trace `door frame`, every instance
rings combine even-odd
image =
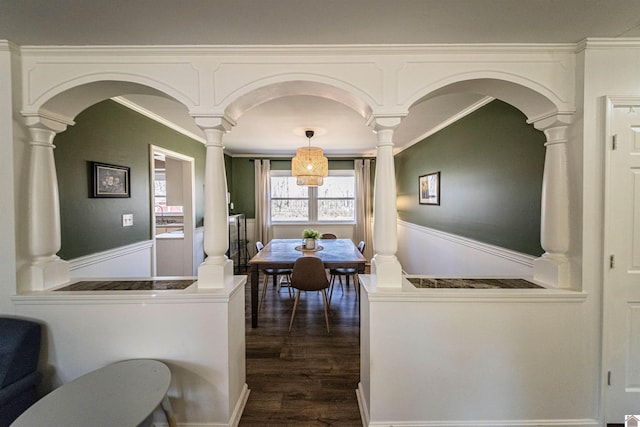
[[[150,209],[152,220],[152,238],[153,242],[152,251],[152,261],[151,272],[154,277],[157,275],[157,266],[155,204],[154,184],[155,178],[155,160],[154,155],[157,153],[182,162],[183,170],[183,219],[184,243],[183,276],[195,276],[197,273],[194,261],[196,255],[194,246],[195,230],[195,158],[151,144],[149,145],[150,176]]]
[[[602,276],[602,305],[601,374],[601,398],[602,418],[605,423],[620,422],[606,418],[609,412],[608,403],[608,388],[612,356],[613,350],[608,339],[610,328],[618,327],[608,317],[608,312],[613,308],[608,306],[608,302],[611,297],[611,286],[613,278],[610,255],[614,253],[614,240],[611,222],[613,215],[612,198],[610,188],[612,184],[613,175],[612,159],[614,127],[614,109],[621,107],[632,107],[637,108],[640,115],[640,96],[605,96],[605,115],[603,148],[604,152],[604,169],[603,198],[604,202],[603,217],[603,253]]]

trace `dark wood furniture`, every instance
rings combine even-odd
[[[317,249],[312,251],[300,250],[302,243],[302,239],[273,239],[258,253],[248,262],[251,268],[251,320],[253,329],[258,326],[259,280],[259,270],[266,268],[292,268],[296,260],[303,256],[315,256],[321,259],[326,269],[337,268],[354,268],[359,273],[364,273],[366,260],[350,239],[340,239],[318,240]]]

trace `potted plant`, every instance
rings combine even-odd
[[[304,245],[306,249],[315,249],[315,245],[316,241],[320,236],[320,234],[317,230],[311,229],[306,229],[303,231],[303,235]]]

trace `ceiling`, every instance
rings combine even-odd
[[[19,45],[266,45],[325,44],[533,43],[575,43],[587,37],[640,37],[640,0],[136,0],[55,0],[0,0],[0,37]],[[312,143],[322,146],[329,156],[371,155],[375,152],[376,138],[357,113],[334,101],[308,96],[290,96],[265,103],[247,112],[224,139],[227,152],[234,155],[292,155],[296,146],[305,145],[304,128],[311,127],[317,131]],[[402,148],[416,142],[455,115],[482,100],[477,94],[457,94],[437,98],[415,106],[394,135],[395,146]],[[182,105],[163,98],[137,95],[125,97],[145,111],[172,123],[197,138],[204,138]]]

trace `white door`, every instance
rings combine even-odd
[[[608,99],[608,129],[606,133],[608,158],[606,162],[605,233],[604,306],[603,355],[605,419],[607,423],[623,423],[625,414],[640,414],[640,99]]]

